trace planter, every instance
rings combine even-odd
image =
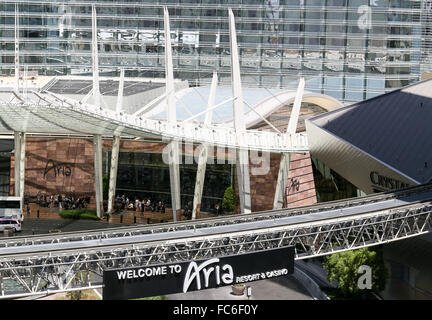
[[[233,285],[231,286],[232,290],[232,294],[239,296],[244,295],[245,287],[247,286],[243,285]]]
[[[13,229],[15,228],[6,227],[3,231],[3,235],[6,237],[12,236],[15,230]]]

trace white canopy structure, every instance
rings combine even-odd
[[[175,92],[170,37],[165,38],[165,59],[166,65],[165,94],[148,105],[132,114],[124,112],[122,97],[123,96],[124,74],[120,77],[116,109],[105,108],[102,103],[100,94],[97,40],[97,21],[95,5],[93,5],[92,16],[92,49],[93,73],[92,90],[81,100],[50,91],[49,87],[42,90],[20,90],[17,82],[14,90],[0,93],[0,133],[14,133],[17,152],[15,158],[16,184],[15,193],[23,198],[24,188],[25,150],[25,135],[31,133],[80,135],[84,134],[94,136],[95,158],[95,185],[98,217],[102,217],[102,136],[113,138],[112,167],[113,177],[117,169],[119,137],[158,137],[169,145],[169,156],[171,160],[178,158],[179,141],[236,149],[236,159],[237,181],[239,185],[240,205],[241,213],[249,213],[251,209],[250,196],[248,150],[254,150],[279,153],[301,153],[309,151],[306,133],[296,133],[298,113],[302,99],[313,102],[328,110],[343,106],[338,101],[330,97],[304,91],[304,83],[296,92],[292,91],[261,89],[259,96],[257,89],[243,89],[241,85],[240,69],[233,12],[229,9],[232,85],[228,88],[217,88],[217,79],[206,96],[202,94],[207,88],[192,88],[182,92]],[[267,121],[266,117],[279,108],[292,102],[296,101],[289,132],[282,133]],[[175,211],[180,209],[180,181],[178,173],[178,163],[170,161],[170,174],[173,215],[176,222]],[[268,123],[274,131],[247,130],[247,128],[262,120]],[[231,116],[216,123],[218,108],[229,108]],[[165,34],[170,34],[168,10],[164,7],[164,24]],[[110,181],[109,204],[113,201],[115,190],[115,176]],[[192,99],[191,92],[197,93],[201,100],[201,111],[198,104],[186,99]],[[201,116],[208,119],[209,112],[214,112],[214,121],[197,121]],[[197,186],[202,189],[204,174],[197,175]],[[194,203],[199,206],[202,192],[196,191]],[[189,113],[187,117],[178,112],[178,104]],[[17,72],[19,70],[19,59],[18,55],[15,60]],[[205,166],[205,161],[201,161],[200,170]],[[284,181],[278,181],[283,189]],[[17,35],[14,42],[20,42]],[[193,113],[188,109],[197,108]]]

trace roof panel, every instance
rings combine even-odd
[[[312,118],[311,122],[369,154],[420,182],[428,182],[432,176],[432,124],[432,80],[427,80],[377,97]]]

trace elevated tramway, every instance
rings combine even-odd
[[[33,246],[37,245],[54,244],[60,248],[63,244],[67,247],[66,243],[78,242],[81,246],[87,241],[126,238],[156,234],[164,234],[168,238],[172,238],[167,234],[188,231],[195,232],[199,230],[239,224],[256,223],[249,226],[266,226],[269,222],[278,224],[281,218],[288,218],[289,223],[296,223],[300,221],[313,221],[317,219],[324,220],[334,216],[343,217],[392,208],[403,207],[407,204],[425,201],[432,199],[432,183],[418,187],[414,187],[394,192],[389,192],[361,197],[323,203],[315,205],[289,209],[270,210],[246,215],[242,214],[215,217],[198,220],[183,221],[175,223],[168,223],[122,227],[114,229],[110,228],[94,230],[85,230],[77,232],[69,232],[56,235],[51,234],[15,237],[11,239],[0,239],[0,255],[7,251],[14,252],[14,247]],[[10,250],[1,251],[5,248],[10,248]],[[294,219],[293,216],[301,216]]]
[[[91,238],[83,238],[85,234],[79,233],[41,236],[16,239],[15,245],[0,247],[0,297],[7,298],[51,292],[56,292],[103,287],[102,278],[103,269],[122,268],[141,266],[150,266],[242,254],[291,246],[295,246],[295,259],[300,260],[353,249],[377,245],[405,239],[430,232],[432,224],[432,194],[431,185],[427,184],[391,193],[385,193],[295,209],[287,209],[243,215],[151,226],[126,227],[105,237],[95,236],[102,234],[100,230],[92,235],[92,231],[85,231]],[[63,241],[69,237],[69,241]]]

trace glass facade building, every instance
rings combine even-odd
[[[153,204],[163,200],[171,208],[171,200],[169,170],[169,166],[163,160],[163,154],[154,152],[129,152],[121,151],[119,154],[119,159],[117,179],[116,195],[125,195],[131,199],[150,199]],[[234,184],[234,167],[231,163],[220,164],[212,160],[212,164],[207,163],[201,206],[202,211],[216,213],[216,205],[222,206],[224,194],[226,189]],[[187,156],[183,155],[179,166],[180,174],[181,196],[182,208],[188,207],[192,209],[197,169],[197,165],[192,156]],[[109,174],[109,169],[111,165],[111,153],[109,150],[106,157],[107,161],[105,172]]]
[[[10,186],[10,165],[11,153],[14,148],[14,144],[13,140],[0,139],[0,196],[9,196]]]
[[[326,94],[347,102],[369,98],[419,80],[422,72],[430,72],[430,20],[431,0],[161,0],[104,0],[96,1],[100,68],[101,73],[117,73],[119,65],[126,68],[129,76],[164,77],[164,57],[163,6],[167,6],[170,12],[175,78],[190,80],[191,85],[209,84],[213,70],[217,71],[222,82],[230,83],[230,52],[228,30],[228,8],[232,8],[235,15],[244,86],[296,88],[299,75],[307,79],[306,89]],[[13,74],[15,5],[18,4],[19,18],[20,62],[31,70],[48,75],[85,74],[91,72],[91,2],[78,0],[58,1],[17,0],[13,1],[4,0],[0,4],[0,64],[2,75]]]

